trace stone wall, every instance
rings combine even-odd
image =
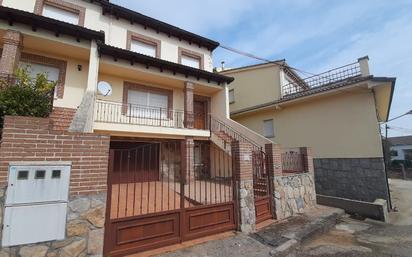
[[[248,181],[240,181],[239,186],[239,204],[240,222],[240,231],[245,233],[249,233],[255,231],[256,227],[256,220],[255,203],[253,185],[253,180]]]
[[[387,200],[389,203],[389,197],[384,162],[383,158],[325,158],[321,159],[314,159],[315,172],[316,190],[317,194],[344,198],[369,202],[373,202],[378,198]]]
[[[278,220],[284,219],[293,215],[299,213],[303,212],[306,208],[310,208],[316,205],[316,198],[315,185],[313,175],[313,173],[302,173],[300,174],[277,176],[274,177],[274,197],[273,197],[276,214]]]
[[[61,241],[54,241],[35,244],[1,248],[0,253],[0,257],[29,257],[33,256],[38,257],[72,257],[95,256],[102,256],[103,249],[104,235],[105,207],[106,195],[102,193],[95,195],[71,197],[67,210],[66,239]],[[4,224],[2,219],[4,210],[5,192],[5,187],[0,190],[0,225]]]

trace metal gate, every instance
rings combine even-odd
[[[137,143],[136,147],[124,149],[110,149],[110,157],[104,251],[106,256],[121,256],[164,246],[204,236],[235,229],[237,224],[235,205],[234,183],[232,173],[232,159],[227,153],[207,141],[195,143],[193,161],[185,162],[182,157],[182,146],[181,141],[166,141],[157,143]]]
[[[253,175],[253,184],[255,201],[256,223],[264,221],[273,217],[272,213],[271,188],[270,181],[270,177],[267,168],[266,155],[262,150],[258,149],[254,149],[252,153]]]

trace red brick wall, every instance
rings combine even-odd
[[[50,114],[50,118],[53,124],[52,130],[68,130],[69,127],[73,119],[77,109],[58,107],[53,107],[52,113]]]
[[[233,141],[231,145],[232,150],[233,166],[233,174],[237,180],[241,181],[248,180],[253,180],[252,154],[252,147],[250,144],[242,142],[237,141]]]
[[[74,133],[52,130],[52,122],[47,118],[17,117],[6,116],[4,121],[3,134],[2,140],[0,146],[0,185],[4,186],[7,182],[8,170],[9,162],[18,161],[71,161],[72,165],[70,189],[70,195],[75,195],[99,193],[107,190],[108,156],[109,158],[110,136],[80,133]]]

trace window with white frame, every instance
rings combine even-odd
[[[167,118],[168,108],[168,96],[164,94],[161,94],[148,91],[132,90],[128,90],[128,116],[136,117],[165,119]]]
[[[273,119],[263,120],[263,135],[268,138],[270,138],[274,137],[274,124]]]
[[[194,68],[199,69],[201,68],[201,59],[198,57],[192,56],[182,53],[181,58],[181,64]]]
[[[65,22],[73,24],[79,24],[79,13],[74,12],[60,8],[50,5],[46,4],[43,6],[43,10],[42,15],[51,18]]]
[[[229,103],[231,104],[235,102],[235,98],[234,89],[230,89],[232,90],[229,90]]]
[[[51,81],[56,82],[60,79],[59,78],[60,69],[56,67],[51,66],[42,64],[25,62],[20,62],[19,66],[27,69],[30,75],[30,77],[34,79],[39,74],[45,74],[48,80]]]
[[[138,40],[132,39],[130,47],[130,50],[135,52],[153,57],[156,57],[157,55],[157,45],[154,43],[145,42]]]
[[[19,62],[19,66],[23,68],[27,68],[28,71],[31,78],[35,79],[36,78],[38,74],[45,74],[47,78],[50,82],[58,82],[59,80],[60,70],[59,68],[48,65],[41,64],[35,63],[23,62]],[[57,90],[54,90],[54,97],[57,97]]]

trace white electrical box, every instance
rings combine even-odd
[[[54,240],[63,240],[65,237],[66,215],[67,209],[67,203],[57,203],[55,204],[29,205],[14,207],[6,207],[4,218],[4,222],[2,244],[3,247],[35,243]]]
[[[29,203],[53,202],[60,201],[67,202],[68,198],[68,192],[70,180],[70,166],[10,166],[9,173],[8,186],[6,200],[6,205],[22,204]]]
[[[47,163],[40,165],[11,165],[9,169],[8,186],[6,194],[3,235],[2,240],[2,246],[10,246],[56,240],[61,240],[65,238],[65,233],[71,166],[69,165],[53,165]]]

